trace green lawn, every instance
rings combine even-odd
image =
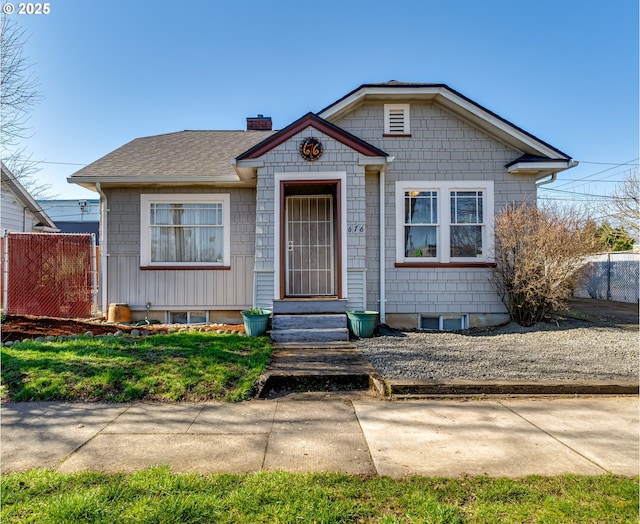
[[[454,479],[415,478],[404,480],[384,478],[363,478],[338,474],[293,474],[281,472],[264,472],[242,475],[222,475],[172,474],[167,468],[159,467],[132,474],[107,475],[93,472],[65,475],[43,470],[9,474],[2,478],[1,522],[40,523],[248,523],[520,523],[526,522],[555,523],[638,523],[638,479],[607,476],[584,477],[578,476],[532,477],[516,480],[469,477]]]
[[[25,401],[98,401],[117,402],[141,400],[162,401],[242,400],[250,396],[260,374],[268,363],[272,347],[268,337],[247,337],[206,333],[189,332],[140,338],[128,337],[80,338],[73,340],[42,342],[29,341],[2,348],[2,400]]]

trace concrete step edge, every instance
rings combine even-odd
[[[272,317],[272,329],[278,330],[281,329],[299,329],[342,328],[346,328],[347,324],[347,319],[346,315],[335,314],[317,315],[281,315],[277,314]]]
[[[307,342],[311,343],[332,342],[345,342],[349,341],[349,330],[346,328],[316,328],[312,329],[290,329],[280,330],[276,329],[271,331],[271,338],[277,342]]]

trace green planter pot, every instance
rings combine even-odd
[[[241,312],[243,318],[246,334],[249,336],[261,336],[266,334],[269,318],[271,314],[271,310],[260,310],[260,313],[253,313],[249,310],[245,310]]]
[[[372,337],[375,328],[378,311],[348,311],[347,313],[349,321],[349,327],[354,335],[361,338],[368,338]]]

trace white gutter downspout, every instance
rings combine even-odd
[[[385,211],[385,174],[389,165],[394,161],[395,157],[387,157],[387,161],[384,166],[380,171],[379,178],[379,235],[380,241],[379,264],[379,286],[380,292],[379,315],[381,324],[386,324],[386,258]]]
[[[550,178],[541,182],[536,182],[536,187],[538,187],[555,182],[556,179],[559,172],[560,171],[557,171],[550,174]],[[563,170],[570,169],[577,166],[579,162],[574,160],[570,160],[568,164],[567,168],[561,170]]]
[[[536,182],[536,187],[538,187],[555,182],[558,173],[556,172],[552,173],[551,172],[550,178],[541,182]]]
[[[96,182],[96,190],[100,196],[100,227],[99,232],[100,254],[100,281],[99,285],[101,290],[102,308],[102,314],[106,316],[108,309],[107,282],[107,262],[108,258],[107,247],[107,198],[104,192],[102,191],[100,182]]]

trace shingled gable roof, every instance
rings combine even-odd
[[[230,163],[236,156],[272,134],[272,131],[241,131],[184,131],[135,139],[76,172],[67,180],[92,189],[97,181],[106,184],[180,183],[235,183],[240,181],[234,168]]]
[[[365,100],[380,100],[391,101],[398,99],[432,100],[459,117],[525,154],[548,159],[559,159],[570,162],[570,156],[477,103],[445,84],[437,83],[410,83],[393,80],[388,82],[363,84],[318,112],[319,116],[328,120],[334,120],[363,104]]]
[[[271,150],[310,126],[367,157],[388,157],[387,153],[331,123],[321,118],[315,114],[310,112],[305,115],[288,126],[274,134],[240,155],[235,159],[238,161],[259,158]]]

